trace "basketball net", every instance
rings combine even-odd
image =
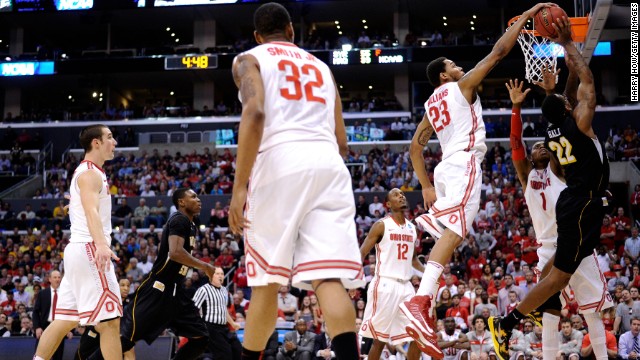
[[[525,78],[531,83],[535,81],[542,82],[543,78],[543,67],[548,71],[556,72],[557,60],[558,55],[564,50],[561,47],[551,46],[552,42],[541,36],[533,27],[533,21],[529,21],[520,32],[517,39],[525,58]],[[509,28],[518,20],[519,16],[516,16],[508,22]],[[559,78],[556,75],[556,84]]]

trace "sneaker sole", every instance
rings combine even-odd
[[[500,343],[498,343],[495,336],[496,332],[494,325],[494,317],[489,317],[488,322],[489,327],[491,334],[491,336],[494,347],[496,357],[500,360],[505,360],[505,358],[501,356],[500,352],[498,350],[500,347]]]
[[[399,305],[401,310],[414,326],[423,333],[428,334],[429,332],[426,327],[428,325],[422,323],[416,319],[416,318],[413,314],[405,304],[404,302]]]
[[[434,347],[432,343],[425,339],[423,339],[423,334],[419,331],[410,326],[406,326],[405,329],[408,335],[412,337],[416,343],[417,347],[424,353],[428,355],[434,359],[443,359],[444,355],[441,350],[436,347]]]

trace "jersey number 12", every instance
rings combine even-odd
[[[398,252],[398,260],[407,260],[407,255],[408,249],[409,249],[407,244],[397,244]]]

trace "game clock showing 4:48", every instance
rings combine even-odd
[[[213,69],[217,68],[218,62],[217,55],[185,55],[181,56],[171,56],[165,57],[165,70],[188,70],[209,69]]]

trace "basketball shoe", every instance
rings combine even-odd
[[[502,319],[502,317],[496,316],[490,316],[488,320],[489,329],[490,331],[494,347],[497,357],[501,360],[507,360],[510,358],[509,351],[509,340],[511,336],[511,331],[506,329],[502,328],[500,322]]]
[[[437,336],[433,329],[435,328],[432,317],[429,315],[431,306],[431,296],[427,295],[415,295],[410,301],[406,301],[400,304],[401,311],[409,318],[410,322],[405,328],[407,334],[415,340],[417,345],[420,350],[435,359],[440,359],[444,358],[444,354],[437,345]]]

